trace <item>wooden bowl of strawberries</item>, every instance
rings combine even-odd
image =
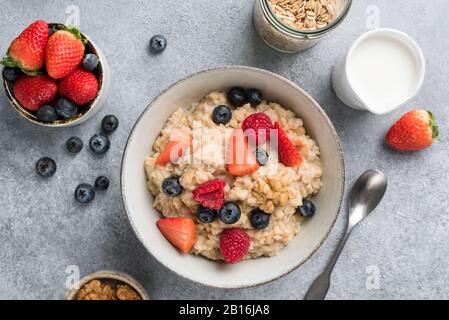
[[[0,62],[3,66],[2,78],[6,94],[11,104],[23,117],[36,124],[49,127],[63,127],[75,125],[85,121],[95,114],[102,106],[108,93],[110,78],[109,68],[105,57],[101,51],[89,37],[82,33],[75,27],[57,23],[49,23],[39,20],[31,24],[19,35],[12,42],[4,58]]]

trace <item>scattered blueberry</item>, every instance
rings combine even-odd
[[[95,199],[95,191],[93,187],[89,184],[83,183],[78,185],[75,191],[75,198],[78,202],[83,203],[88,203]]]
[[[256,159],[258,163],[262,166],[263,166],[268,162],[269,158],[269,156],[266,150],[258,148],[258,149],[255,150]]]
[[[19,76],[20,76],[21,72],[18,68],[4,67],[2,72],[5,79],[12,82],[16,81]]]
[[[203,223],[210,223],[214,221],[215,220],[217,215],[217,211],[212,209],[206,208],[202,206],[199,206],[197,210],[197,216],[199,220]]]
[[[220,105],[216,107],[215,107],[212,114],[212,119],[215,124],[226,124],[230,121],[232,117],[232,113],[229,107],[225,105]]]
[[[252,107],[256,107],[262,103],[263,99],[263,97],[260,91],[256,89],[250,89],[246,90],[246,97],[248,101],[251,105]]]
[[[270,215],[259,209],[256,209],[251,212],[250,219],[251,225],[256,229],[263,229],[267,227],[270,221]]]
[[[85,54],[83,58],[81,63],[81,67],[85,70],[90,71],[94,70],[98,65],[99,60],[97,56],[95,54],[89,53],[87,54]]]
[[[54,175],[57,169],[56,162],[52,159],[48,157],[44,157],[40,159],[39,159],[36,164],[36,170],[39,175],[45,178],[48,178]]]
[[[37,110],[36,115],[39,120],[47,122],[51,122],[57,120],[58,116],[56,109],[49,105],[44,105]]]
[[[56,107],[56,111],[59,117],[63,119],[69,119],[75,116],[78,112],[77,105],[76,105],[70,101],[64,98],[60,98],[57,102]]]
[[[313,202],[307,199],[306,198],[303,202],[302,206],[298,207],[296,210],[296,212],[305,217],[313,217],[316,212],[316,208]]]
[[[83,146],[83,143],[81,139],[77,137],[70,137],[66,142],[66,146],[67,150],[71,153],[78,153],[82,150]]]
[[[233,87],[228,91],[227,96],[228,100],[235,106],[240,107],[238,106],[242,106],[248,102],[247,97],[246,99],[245,91],[243,88],[239,87]]]
[[[59,31],[54,27],[52,27],[48,29],[48,36],[51,36],[53,34],[57,31]]]
[[[107,133],[111,133],[116,130],[119,124],[119,121],[117,117],[113,115],[108,115],[104,117],[102,121],[102,129]]]
[[[103,154],[107,152],[109,150],[110,146],[110,140],[106,135],[99,133],[97,133],[92,136],[89,142],[90,149],[95,153],[98,154]]]
[[[104,176],[99,176],[95,181],[95,189],[102,191],[103,191],[108,189],[110,183],[108,178]]]
[[[219,216],[222,222],[226,224],[233,224],[237,222],[240,218],[241,214],[241,211],[239,207],[236,203],[232,202],[226,202],[223,206],[219,211]]]
[[[167,41],[165,37],[161,35],[154,35],[150,40],[150,50],[154,53],[159,53],[165,50],[167,43]]]
[[[171,197],[175,197],[181,194],[183,190],[183,188],[179,181],[179,177],[172,176],[163,180],[162,187],[163,191],[167,196]]]

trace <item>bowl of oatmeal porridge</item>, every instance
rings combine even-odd
[[[123,157],[121,179],[123,202],[131,224],[138,237],[150,253],[169,269],[186,278],[206,285],[223,288],[239,288],[266,283],[282,276],[298,267],[316,252],[328,235],[339,213],[344,186],[344,165],[340,142],[333,126],[320,106],[303,90],[289,80],[268,71],[247,67],[227,67],[200,72],[178,82],[158,96],[142,113],[131,132]]]

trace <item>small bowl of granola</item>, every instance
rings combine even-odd
[[[115,271],[106,271],[102,270],[94,273],[83,278],[71,289],[66,293],[65,300],[135,300],[148,300],[150,299],[146,291],[134,278],[127,274]]]

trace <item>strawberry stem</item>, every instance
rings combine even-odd
[[[428,113],[430,117],[429,124],[432,130],[432,138],[435,139],[439,139],[440,135],[438,126],[436,120],[436,119],[433,114],[429,111],[428,112]]]
[[[64,25],[65,26],[60,26],[59,30],[63,30],[71,33],[81,40],[83,44],[86,44],[88,42],[86,38],[82,35],[78,27],[73,25],[66,26]]]

